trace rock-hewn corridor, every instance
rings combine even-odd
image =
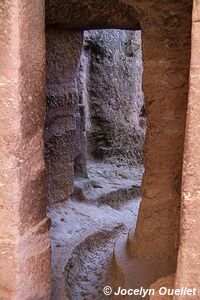
[[[48,215],[53,223],[51,229],[53,284],[52,299],[84,299],[103,299],[103,287],[110,282],[109,275],[112,264],[114,245],[121,234],[126,234],[135,228],[141,195],[141,182],[144,169],[143,164],[143,146],[146,127],[146,118],[144,100],[142,89],[142,63],[141,32],[114,30],[84,31],[81,53],[77,60],[75,91],[79,98],[70,99],[75,108],[72,117],[76,126],[72,127],[66,121],[65,116],[60,113],[63,103],[60,103],[61,95],[55,93],[53,98],[48,96],[49,110],[47,118],[48,122],[46,129],[46,154],[49,177],[50,202]],[[62,190],[74,192],[64,195],[65,199],[62,203],[56,203],[59,199],[51,195],[62,195],[57,185],[58,175],[56,171],[59,165],[59,172],[65,172],[65,164],[75,166],[66,174],[74,179],[69,187],[69,181],[62,181]],[[54,41],[49,40],[50,50],[48,58],[49,69],[55,56],[58,44],[61,52],[62,40],[53,47]],[[65,53],[63,50],[63,61],[68,51],[72,56],[75,41],[65,45]],[[74,153],[74,161],[67,161],[66,151]],[[48,88],[48,95],[53,93],[51,84]],[[52,77],[48,70],[47,76],[50,83]],[[65,80],[62,76],[58,92],[62,85]],[[52,188],[52,173],[55,179],[54,185]],[[68,112],[66,108],[64,114],[71,114],[70,107]],[[59,158],[55,154],[59,152]],[[71,154],[68,159],[72,158]]]
[[[199,162],[200,158],[199,104],[200,84],[199,68],[200,47],[199,34],[200,4],[198,0],[18,0],[2,0],[0,7],[0,134],[0,300],[62,300],[141,299],[138,290],[152,288],[154,293],[141,298],[152,300],[189,300],[189,294],[179,294],[186,287],[196,292],[191,299],[200,300],[199,236],[200,220],[199,190],[200,184]],[[172,294],[160,295],[160,287],[173,290]],[[111,295],[106,297],[103,287],[108,285],[112,288]],[[120,286],[123,291],[118,297],[114,293]],[[126,295],[129,290],[132,294]]]

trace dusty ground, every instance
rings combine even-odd
[[[88,167],[88,179],[77,179],[75,183],[75,189],[71,199],[54,205],[49,208],[48,214],[52,221],[52,225],[50,234],[52,247],[53,290],[51,299],[62,300],[67,299],[67,293],[70,300],[87,299],[87,300],[94,299],[99,300],[104,298],[101,288],[107,284],[106,279],[112,255],[114,244],[121,234],[135,227],[140,200],[139,193],[139,189],[141,182],[142,168],[135,168],[130,169],[124,166],[117,166],[112,164],[94,163],[90,163]]]

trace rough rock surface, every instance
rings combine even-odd
[[[83,43],[81,32],[68,31],[58,26],[49,26],[47,30],[47,114],[45,130],[45,152],[48,178],[48,192],[49,202],[58,202],[67,199],[73,191],[74,176],[87,177],[86,158],[88,152],[95,158],[100,158],[121,161],[135,165],[142,165],[142,152],[145,130],[145,113],[141,83],[142,69],[141,40],[140,32],[113,30],[105,30],[86,32]]]
[[[173,273],[172,275],[165,277],[161,278],[151,285],[150,288],[155,290],[155,294],[151,296],[149,300],[172,300],[173,298],[173,296],[171,295],[160,295],[159,290],[162,287],[164,287],[171,290],[174,289],[174,284],[175,276]]]
[[[190,84],[188,104],[185,143],[183,165],[182,188],[181,215],[180,229],[181,233],[180,242],[180,246],[177,265],[177,271],[175,284],[175,288],[180,288],[183,286],[188,286],[197,288],[197,296],[191,298],[200,299],[200,265],[196,262],[200,262],[200,250],[199,252],[200,238],[199,233],[200,223],[199,212],[200,208],[199,204],[200,186],[199,166],[200,154],[200,135],[199,126],[200,104],[199,99],[200,75],[200,41],[199,37],[200,31],[200,2],[195,0],[193,6],[192,29],[192,46],[190,72]],[[190,297],[182,296],[182,300],[186,300]],[[179,299],[179,297],[175,295],[174,299]]]
[[[131,199],[136,197],[140,197],[141,193],[141,184],[143,172],[143,167],[128,167],[127,165],[121,166],[113,164],[100,162],[89,161],[87,164],[88,172],[87,178],[76,178],[74,190],[71,196],[74,200],[81,202],[87,203],[94,204],[98,206],[103,204],[107,204],[116,209],[119,209],[124,203]]]
[[[82,0],[84,1],[76,0],[45,0],[46,14],[46,24],[64,24],[65,28],[72,29],[80,30],[109,28],[132,29],[139,29],[140,27],[138,20],[136,11],[133,8],[126,5],[118,0],[111,0],[107,1],[101,0]]]
[[[144,98],[142,90],[142,62],[141,31],[102,30],[85,32],[84,37],[85,49],[86,55],[90,55],[89,68],[88,91],[88,96],[91,124],[90,130],[87,134],[88,140],[88,151],[94,158],[103,159],[107,158],[112,159],[117,158],[118,161],[123,161],[135,165],[142,165],[142,157],[146,123],[144,102]]]
[[[80,55],[82,47],[82,34],[79,32],[69,32],[62,28],[56,26],[47,28],[47,87],[46,91],[47,103],[47,114],[45,130],[45,153],[48,178],[48,197],[50,202],[57,202],[65,200],[73,192],[74,168],[74,160],[80,153],[82,141],[81,136],[81,118],[78,107],[79,100],[78,81]]]
[[[52,253],[53,288],[52,299],[67,299],[67,293],[71,299],[79,299],[85,295],[90,298],[103,299],[102,286],[106,284],[106,278],[112,255],[113,246],[120,233],[126,231],[135,226],[140,199],[140,188],[143,171],[142,164],[142,149],[145,131],[145,118],[143,96],[141,86],[142,65],[141,54],[141,37],[139,32],[104,31],[85,33],[84,46],[80,57],[80,51],[82,39],[81,33],[75,32],[68,32],[57,26],[47,27],[47,115],[45,131],[46,153],[46,159],[48,174],[49,196],[50,205],[48,214],[52,221],[51,235]],[[95,152],[103,153],[101,162],[88,161],[86,166],[86,151],[96,158]],[[53,204],[68,198],[71,193],[71,200]],[[89,287],[87,276],[91,279]],[[86,136],[88,141],[88,147],[86,147]],[[76,177],[74,190],[74,177]],[[106,143],[109,143],[110,151]]]
[[[0,46],[1,50],[0,61],[0,161],[0,299],[6,300],[15,299],[49,299],[51,286],[50,261],[49,222],[46,216],[46,183],[44,157],[43,129],[45,117],[45,47],[44,24],[44,1],[18,1],[8,0],[0,2]]]
[[[67,293],[71,300],[80,299],[104,299],[102,288],[107,282],[108,285],[107,277],[112,257],[114,243],[122,232],[128,232],[131,228],[135,228],[140,201],[140,197],[136,196],[126,198],[120,194],[121,199],[121,205],[114,207],[112,201],[107,201],[107,194],[104,193],[105,202],[102,195],[101,201],[81,201],[82,199],[75,197],[73,199],[52,205],[48,208],[48,215],[52,221],[52,225],[50,234],[52,249],[52,262],[53,278],[52,300],[63,300],[67,299]],[[96,164],[96,168],[93,164],[93,172],[89,173],[88,183],[92,181],[94,186],[94,178],[99,183],[99,187],[90,186],[90,194],[96,196],[96,190],[107,181],[107,186],[115,187],[115,192],[116,198],[118,190],[120,193],[119,178],[119,174],[127,176],[127,170],[120,169],[114,173],[112,165],[106,165],[107,173],[112,174],[112,179],[109,175],[106,180],[103,170]],[[141,180],[142,173],[139,169],[133,176],[135,182],[139,183]],[[126,182],[130,190],[132,189],[130,178],[124,178],[124,183]]]
[[[142,190],[143,195],[137,223],[136,234],[132,242],[134,250],[133,254],[141,258],[159,258],[168,261],[173,261],[176,266],[177,253],[179,246],[179,226],[181,195],[181,185],[183,154],[188,94],[191,39],[191,17],[192,1],[186,0],[180,1],[172,0],[168,1],[138,0],[123,0],[137,11],[140,19],[142,31],[144,71],[143,72],[143,91],[145,95],[148,127],[144,151],[144,157],[145,171]]]

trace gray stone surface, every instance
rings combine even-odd
[[[87,133],[88,139],[88,151],[94,159],[115,159],[119,161],[127,162],[133,165],[141,165],[143,158],[142,153],[146,123],[143,92],[142,91],[142,62],[141,39],[141,31],[103,30],[97,31],[87,31],[84,35],[84,50],[86,59],[89,64],[88,89],[88,96],[91,125]]]

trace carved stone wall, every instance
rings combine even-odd
[[[1,135],[0,150],[0,242],[0,298],[5,300],[16,299],[49,299],[51,287],[50,270],[50,246],[48,237],[50,224],[46,216],[46,192],[43,138],[43,128],[45,116],[45,45],[44,22],[44,2],[40,0],[31,1],[9,0],[0,2],[0,47],[2,51],[0,57],[0,131]]]
[[[144,71],[143,74],[143,89],[146,101],[147,117],[147,134],[144,152],[145,168],[145,173],[142,186],[143,196],[139,212],[136,234],[133,243],[133,251],[134,255],[144,258],[157,258],[175,262],[179,245],[179,224],[181,197],[181,183],[186,114],[187,110],[188,88],[190,57],[191,13],[192,5],[191,1],[138,1],[128,0],[124,1],[135,8],[138,13],[142,30]]]
[[[198,263],[200,259],[200,254],[199,250],[200,240],[199,234],[200,222],[199,213],[200,207],[199,203],[200,187],[199,164],[200,158],[200,138],[199,125],[200,105],[199,98],[200,76],[200,41],[199,37],[200,31],[200,5],[199,1],[195,0],[193,8],[192,29],[192,40],[190,74],[190,85],[187,116],[186,131],[184,155],[183,165],[182,186],[181,216],[180,229],[181,236],[180,237],[180,243],[177,267],[177,271],[175,283],[175,287],[179,288],[183,286],[187,286],[198,289],[194,299],[198,299],[200,291],[200,268]],[[183,300],[188,299],[187,295],[182,297]],[[174,298],[179,299],[176,295]]]
[[[51,203],[65,200],[73,192],[74,172],[74,159],[80,154],[81,142],[81,118],[79,108],[79,101],[78,80],[80,55],[82,47],[82,34],[79,32],[71,32],[59,27],[53,26],[47,28],[46,36],[47,56],[47,87],[46,91],[47,103],[47,116],[45,130],[46,158],[48,177],[48,198]]]

